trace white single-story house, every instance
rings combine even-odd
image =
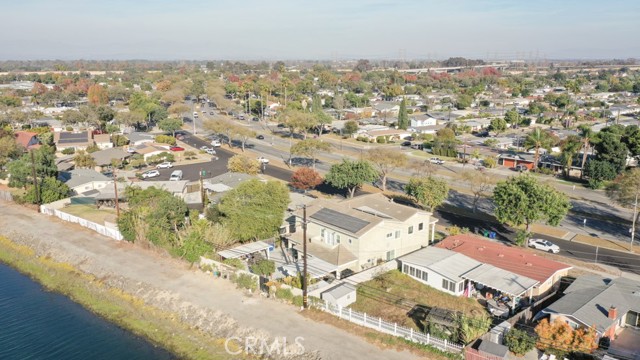
[[[72,195],[79,195],[94,190],[99,190],[105,188],[110,184],[113,185],[112,179],[92,169],[76,169],[68,171],[60,172],[57,179],[63,182],[72,190]]]

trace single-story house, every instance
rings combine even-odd
[[[514,153],[503,153],[498,156],[498,165],[509,168],[514,168],[519,165],[525,166],[528,170],[532,170],[534,167],[534,155],[526,153],[512,154]]]
[[[397,115],[399,111],[400,107],[400,103],[398,102],[390,102],[385,101],[381,102],[377,102],[379,103],[372,104],[372,106],[378,117],[386,115],[390,116]]]
[[[409,130],[415,133],[422,134],[436,134],[438,130],[439,130],[446,127],[446,125],[442,124],[438,124],[436,125],[418,126],[414,127],[412,126],[407,130]]]
[[[289,220],[292,225],[289,233],[284,236],[287,247],[298,251],[302,250],[303,241],[307,242],[307,253],[330,264],[337,277],[345,270],[359,271],[374,266],[381,261],[388,261],[428,245],[433,241],[437,219],[433,218],[431,213],[423,210],[395,203],[381,194],[368,194],[344,200],[326,199],[315,199],[306,206],[307,218],[307,238],[303,239],[299,226],[303,221],[303,210],[298,210]]]
[[[173,195],[180,198],[184,198],[187,193],[187,186],[188,180],[182,180],[178,181],[149,181],[133,182],[129,185],[139,187],[144,190],[145,189],[152,187],[165,190],[169,192]]]
[[[113,185],[113,180],[110,178],[92,169],[75,169],[70,171],[60,172],[57,179],[63,182],[72,190],[73,195],[77,195],[85,193],[89,191],[98,190],[105,188],[110,184]]]
[[[170,152],[166,145],[154,144],[146,144],[146,143],[134,149],[136,153],[143,155],[144,160],[147,161],[151,157],[160,154],[164,152]]]
[[[463,254],[484,264],[488,264],[501,269],[538,281],[537,285],[532,289],[531,296],[537,296],[544,295],[558,287],[561,278],[567,275],[572,266],[544,258],[528,250],[491,241],[469,234],[460,234],[462,235],[449,236],[435,245],[437,247],[454,251]]]
[[[98,135],[94,135],[94,141],[98,148],[103,149],[113,148],[113,143],[111,142],[111,138],[110,134],[96,134]]]
[[[419,115],[409,117],[411,122],[409,127],[416,128],[414,127],[432,126],[437,124],[437,119],[427,114],[423,115]]]
[[[153,134],[137,132],[133,132],[125,135],[129,141],[129,146],[133,147],[148,143],[153,143],[155,138]]]
[[[122,161],[126,159],[132,155],[132,154],[122,150],[121,148],[110,148],[101,150],[94,152],[90,154],[96,162],[97,167],[103,168],[111,166],[112,159],[114,159]]]
[[[331,304],[337,306],[344,308],[348,306],[356,301],[356,289],[353,285],[346,283],[340,283],[321,293],[321,299],[326,301]]]
[[[94,144],[91,131],[69,132],[64,131],[60,132],[54,132],[54,142],[58,150],[63,150],[68,148],[72,148],[76,151],[81,150],[86,150],[86,148]]]
[[[551,323],[557,319],[567,322],[573,328],[594,326],[599,337],[607,337],[613,342],[619,333],[626,327],[636,328],[640,327],[640,282],[621,277],[613,279],[606,278],[596,275],[579,276],[564,292],[564,296],[538,313],[534,319],[538,320],[548,316]]]
[[[385,129],[371,130],[366,132],[352,135],[356,138],[364,136],[368,138],[371,141],[375,141],[379,137],[385,137],[388,141],[392,141],[404,139],[408,137],[412,136],[412,132],[408,130],[387,128]]]
[[[211,203],[217,204],[227,191],[232,190],[240,184],[251,179],[257,179],[256,176],[243,173],[228,172],[221,175],[208,179],[203,179],[203,186],[206,191]]]
[[[14,135],[17,143],[25,149],[27,150],[36,149],[40,146],[40,142],[37,136],[38,134],[33,132],[23,131],[16,131]]]
[[[539,281],[515,273],[489,264],[485,264],[463,254],[443,248],[429,246],[406,255],[398,259],[401,271],[411,277],[436,289],[453,295],[470,297],[476,287],[485,286],[507,295],[512,298],[514,302],[511,306],[515,306],[516,299],[528,298],[532,297],[532,291]]]

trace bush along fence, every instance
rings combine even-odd
[[[339,306],[330,304],[327,301],[310,298],[310,304],[318,309],[337,316],[342,319],[363,326],[391,335],[404,338],[412,342],[431,346],[442,351],[459,354],[463,352],[464,346],[442,339],[423,333],[414,331],[412,328],[409,328],[385,321],[380,318],[368,317],[366,313],[361,313],[348,308],[343,308]]]

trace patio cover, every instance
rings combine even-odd
[[[226,259],[237,258],[262,251],[263,250],[267,250],[267,259],[268,257],[268,249],[272,246],[262,241],[257,241],[238,246],[234,248],[217,252],[220,256]]]
[[[503,269],[498,268],[488,264],[483,264],[461,275],[462,278],[470,280],[474,282],[482,284],[510,295],[514,297],[520,296],[539,283],[537,280],[534,280],[524,276],[518,275]]]
[[[321,259],[315,257],[309,256],[307,264],[307,269],[308,273],[311,278],[321,278],[334,271],[338,272],[339,266],[329,263]],[[302,273],[303,271],[303,263],[301,259],[300,261],[289,264],[283,265],[282,268],[288,272],[288,275],[294,275],[299,272]]]

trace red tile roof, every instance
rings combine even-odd
[[[33,137],[38,135],[37,133],[24,131],[19,131],[15,132],[16,142],[24,147],[24,148],[28,148],[28,145],[30,141]],[[38,147],[34,145],[33,145],[30,147]]]
[[[448,237],[435,245],[437,247],[448,249],[465,255],[478,261],[495,266],[514,273],[539,281],[543,283],[560,270],[571,268],[571,266],[544,258],[536,255],[536,254],[514,246],[509,246],[491,241],[471,235],[462,234]]]

